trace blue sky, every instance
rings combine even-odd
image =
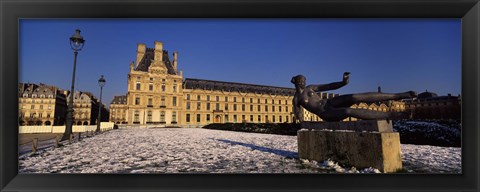
[[[183,77],[286,87],[294,87],[290,82],[291,77],[301,74],[307,77],[307,84],[327,83],[340,80],[344,71],[351,72],[349,85],[331,92],[342,94],[376,91],[380,85],[383,92],[403,92],[409,90],[420,92],[427,90],[442,95],[450,94],[457,95],[461,93],[461,19],[142,19],[21,19],[20,23],[19,54],[19,82],[46,83],[70,90],[74,56],[69,44],[69,38],[78,27],[86,41],[84,48],[78,54],[75,90],[89,91],[99,96],[98,78],[103,74],[107,81],[103,94],[102,101],[110,103],[114,95],[127,94],[127,77],[130,62],[135,60],[137,43],[144,43],[149,47],[154,47],[154,41],[162,41],[166,50],[179,52],[179,69],[183,71]]]

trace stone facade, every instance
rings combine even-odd
[[[65,94],[63,94],[63,91],[56,87],[43,84],[38,84],[40,85],[29,83],[25,84],[20,82],[19,87],[19,125],[62,125],[65,123],[66,107],[66,101]]]
[[[229,122],[238,123],[244,122],[263,123],[294,122],[292,101],[295,89],[279,87],[209,80],[188,78],[184,79],[182,71],[178,70],[178,52],[174,52],[171,57],[167,50],[163,50],[163,43],[156,41],[153,48],[147,48],[145,44],[137,44],[136,60],[130,63],[130,70],[128,74],[127,94],[123,96],[115,96],[110,105],[111,115],[109,120],[119,124],[157,124],[169,126],[176,125],[200,126],[212,123],[225,123]],[[392,111],[401,112],[406,110],[405,101],[389,101],[380,103],[362,103],[352,106],[352,108],[362,108],[380,111]],[[303,110],[305,121],[322,121],[322,119],[308,111]],[[338,94],[323,92],[318,94],[323,98],[330,98],[338,96]],[[343,121],[356,121],[356,118],[348,118]],[[379,86],[378,91],[382,92]]]
[[[97,98],[93,94],[89,92],[84,92],[76,91],[74,94],[74,107],[73,118],[74,116],[73,123],[75,125],[97,125],[98,112],[99,102]],[[101,114],[102,112],[102,122],[108,121],[108,110],[105,109],[105,105],[102,105]],[[68,91],[65,92],[68,94],[67,99],[67,105],[70,98]]]
[[[460,120],[461,116],[461,96],[452,96],[450,93],[446,96],[439,96],[435,93],[426,91],[419,94],[418,98],[412,99],[406,99],[402,101],[405,103],[405,110],[411,112],[414,119],[455,119]]]
[[[116,124],[127,124],[126,116],[127,106],[127,100],[125,95],[121,96],[114,96],[114,98],[110,104],[110,115],[109,119],[110,121],[115,123]]]
[[[44,84],[20,83],[19,86],[19,125],[64,125],[66,120],[66,114],[69,97],[69,91],[61,89],[57,87]],[[95,125],[98,117],[98,99],[89,92],[75,92],[74,99],[73,125]],[[102,111],[102,121],[108,121],[108,111],[103,104]]]

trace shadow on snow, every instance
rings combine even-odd
[[[222,139],[215,139],[218,141],[231,144],[232,145],[239,145],[243,146],[248,147],[254,150],[258,150],[263,152],[267,152],[271,153],[288,158],[293,158],[297,159],[298,157],[298,153],[296,152],[289,151],[276,149],[259,146],[251,144],[234,141]]]

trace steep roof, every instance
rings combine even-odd
[[[240,83],[228,82],[208,80],[198,79],[186,78],[184,82],[184,89],[199,89],[208,90],[223,91],[232,92],[236,91],[246,93],[250,93],[267,94],[274,95],[293,96],[295,93],[295,89],[291,88],[277,87],[271,86],[259,85]]]
[[[143,57],[136,68],[134,69],[137,71],[141,71],[148,72],[148,69],[151,64],[153,59],[154,59],[154,51],[156,51],[152,48],[147,48],[145,53]],[[176,75],[176,71],[175,71],[171,62],[169,58],[168,51],[164,50],[163,51],[163,55],[162,59],[166,66],[168,75],[169,74]]]
[[[127,99],[125,95],[120,95],[122,96],[114,96],[114,98],[111,102],[110,104],[127,104]]]

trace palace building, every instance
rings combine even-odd
[[[55,86],[47,85],[42,83],[38,84],[28,83],[19,83],[18,98],[19,96],[19,125],[64,125],[66,120],[67,107],[70,91],[63,90]],[[98,116],[98,100],[92,93],[76,91],[74,95],[73,117],[73,125],[96,125]],[[102,122],[108,121],[108,111],[103,104],[101,109],[102,117]]]
[[[183,74],[178,68],[178,51],[174,51],[171,58],[168,51],[163,49],[163,42],[154,41],[154,48],[147,48],[145,44],[137,44],[136,60],[130,63],[130,70],[128,74],[127,95],[115,96],[110,105],[110,121],[120,124],[155,124],[169,126],[199,127],[211,123],[275,123],[294,122],[292,99],[295,92],[295,88],[288,88],[240,83],[188,78],[184,79]],[[401,101],[390,101],[382,103],[362,103],[351,107],[354,108],[362,108],[381,111],[405,111],[405,104]],[[304,121],[322,121],[319,117],[303,109]],[[338,96],[337,94],[323,92],[318,94],[323,98],[330,98]],[[346,121],[357,120],[349,117]]]
[[[193,126],[199,126],[214,123],[228,123],[250,122],[263,123],[268,122],[272,123],[289,122],[293,121],[292,99],[295,91],[293,88],[287,88],[220,81],[188,78],[184,79],[182,72],[178,68],[178,52],[174,51],[171,58],[167,50],[163,50],[163,43],[156,41],[153,48],[147,48],[145,44],[138,44],[137,48],[136,61],[130,63],[130,70],[128,76],[128,87],[126,96],[115,96],[110,105],[110,120],[118,124],[158,124],[168,126],[178,125]]]

